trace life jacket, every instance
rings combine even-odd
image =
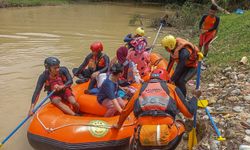
[[[149,52],[145,51],[141,53],[136,52],[138,51],[130,50],[128,53],[127,59],[130,61],[131,61],[136,64],[137,64],[137,68],[141,77],[142,77],[146,75],[150,72],[151,68],[150,70],[150,56]]]
[[[45,78],[46,78],[45,82],[44,91],[50,91],[54,90],[54,86],[57,84],[60,85],[64,85],[67,81],[66,75],[65,77],[59,70],[59,74],[54,78],[51,77],[48,70],[47,72],[46,70],[45,74]]]
[[[147,42],[145,37],[137,37],[133,39],[130,43],[135,51],[138,53],[143,53],[145,50],[146,52]]]
[[[212,28],[213,28],[214,25],[216,21],[216,17],[214,17],[216,16],[212,17],[208,15],[207,15],[203,23],[202,28],[204,30],[208,30]]]
[[[171,56],[178,64],[179,60],[179,54],[182,49],[185,48],[189,51],[190,55],[188,60],[186,62],[186,66],[189,67],[197,67],[198,63],[198,54],[199,50],[198,47],[197,47],[191,43],[181,38],[176,38],[177,42],[175,43],[177,43],[177,47],[175,49],[173,53],[171,53]]]
[[[169,91],[165,81],[154,80],[150,80],[150,81],[143,84],[139,94],[139,98],[137,100],[136,105],[138,112],[135,112],[135,115],[139,117],[144,116],[169,116],[166,112],[169,102],[170,102]]]
[[[98,57],[97,57],[93,55],[92,54],[92,58],[89,60],[88,64],[88,68],[92,68],[93,70],[94,71],[95,71],[101,68],[105,67],[105,60],[104,56],[105,56],[102,52],[101,55]]]

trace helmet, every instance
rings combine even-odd
[[[135,31],[136,36],[137,35],[144,36],[145,34],[145,32],[143,28],[142,27],[138,27]]]
[[[95,42],[90,45],[90,50],[91,48],[92,52],[99,52],[103,51],[103,46],[101,42]]]
[[[55,57],[49,57],[44,60],[44,65],[46,69],[47,69],[52,66],[59,65],[60,63],[59,59]]]
[[[165,81],[169,80],[169,77],[167,71],[163,69],[156,69],[152,71],[150,78],[153,79],[160,79]]]
[[[170,49],[171,50],[173,50],[175,48],[176,44],[176,38],[174,36],[170,35],[166,36],[162,39],[162,41],[161,42],[163,46]]]

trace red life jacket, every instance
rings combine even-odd
[[[177,43],[177,47],[175,49],[173,53],[171,53],[171,57],[178,63],[179,61],[179,57],[180,49],[181,51],[184,47],[185,48],[189,51],[190,55],[188,60],[186,62],[186,66],[189,67],[197,67],[198,63],[198,54],[199,50],[198,47],[197,47],[191,43],[181,38],[176,38],[177,42],[175,43]]]
[[[46,91],[50,91],[54,90],[54,86],[57,84],[60,85],[64,85],[67,81],[66,75],[65,77],[59,70],[59,74],[54,78],[53,79],[49,73],[48,71],[46,74],[46,78],[44,90]]]
[[[157,82],[159,81],[155,82],[154,80],[149,81],[151,82],[145,83],[144,83],[141,89],[137,102],[140,112],[140,114],[135,114],[139,116],[145,116],[143,115],[150,116],[164,116],[169,115],[165,112],[167,109],[168,105],[170,101],[169,92],[169,91],[165,81]]]

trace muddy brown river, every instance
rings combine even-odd
[[[35,87],[38,76],[44,69],[43,64],[44,59],[49,56],[56,56],[61,59],[61,64],[68,67],[70,70],[80,64],[85,56],[90,52],[89,45],[95,41],[102,41],[104,45],[105,53],[113,57],[117,48],[123,44],[123,37],[128,33],[133,33],[137,26],[129,26],[129,21],[134,14],[141,14],[145,16],[156,16],[164,12],[164,8],[154,7],[142,7],[114,5],[100,4],[84,4],[80,5],[51,6],[22,8],[12,8],[0,9],[0,99],[0,142],[4,139],[17,125],[26,115],[29,109],[32,94]],[[4,144],[2,150],[32,150],[32,147],[29,145],[26,134],[29,123],[28,121],[8,142]],[[145,26],[146,34],[149,38],[151,44],[156,34],[156,30]],[[46,96],[42,91],[40,100]]]

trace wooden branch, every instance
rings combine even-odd
[[[221,11],[226,14],[230,14],[231,13],[221,7],[217,5],[219,4],[216,3],[216,0],[211,0],[212,4],[215,4],[213,5],[217,6],[217,8]]]

